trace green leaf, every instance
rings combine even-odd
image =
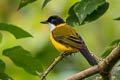
[[[120,20],[120,17],[118,17],[113,20]]]
[[[109,46],[108,49],[107,47],[101,57],[104,58],[106,58],[112,51],[115,47],[116,46]]]
[[[3,38],[2,34],[0,32],[0,44],[2,42],[2,38]]]
[[[37,0],[20,0],[20,2],[18,10],[22,8],[28,4],[33,2]]]
[[[120,39],[118,39],[114,41],[109,45],[111,46],[118,45],[120,43]]]
[[[109,3],[107,2],[105,2],[105,3],[98,7],[96,11],[95,9],[91,14],[86,17],[86,19],[85,19],[83,24],[86,22],[90,22],[95,20],[99,18],[107,11],[109,7]]]
[[[15,64],[20,67],[24,69],[26,71],[34,75],[38,75],[39,76],[40,75],[42,71],[42,67],[40,63],[40,61],[33,57],[32,57],[31,53],[19,46],[14,47],[9,49],[7,49],[3,51],[3,55],[4,55],[10,58],[14,63]]]
[[[0,62],[0,73],[3,72],[4,72],[5,68],[5,64],[1,59]]]
[[[76,3],[70,8],[69,13],[70,14],[66,20],[66,23],[72,26],[74,26],[74,24],[76,24],[80,25],[79,21],[73,9],[75,5],[79,4],[79,2]]]
[[[0,62],[0,80],[14,80],[6,74],[4,73],[5,69],[5,64],[1,59]]]
[[[0,23],[0,30],[8,31],[9,32],[13,34],[16,38],[17,39],[28,37],[32,37],[32,35],[20,28],[14,25],[2,23]]]
[[[75,24],[76,24],[80,25],[86,23],[84,22],[89,22],[93,21],[97,19],[104,14],[107,10],[109,6],[109,4],[104,0],[81,0],[81,1],[76,3],[71,7],[69,11],[69,15],[66,21],[67,23],[73,26]]]
[[[42,9],[45,7],[50,0],[45,0],[42,6]]]
[[[119,80],[120,78],[120,65],[116,66],[112,71],[112,76],[116,77],[115,78],[115,80]]]
[[[13,80],[11,77],[4,73],[1,73],[0,71],[0,80]]]
[[[101,57],[103,58],[107,57],[118,44],[119,42],[120,44],[120,39],[118,39],[114,41],[108,46],[110,47],[107,47]]]

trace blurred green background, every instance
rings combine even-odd
[[[21,68],[16,66],[8,57],[1,55],[3,50],[9,48],[13,47],[17,45],[21,45],[23,47],[27,50],[31,52],[33,56],[40,60],[44,70],[48,67],[49,64],[51,64],[55,57],[59,56],[59,52],[54,48],[49,39],[49,29],[48,25],[44,25],[40,24],[40,21],[45,20],[50,16],[53,15],[57,15],[61,16],[64,20],[67,18],[69,9],[71,6],[79,0],[51,0],[43,10],[41,10],[41,7],[44,1],[45,0],[38,0],[33,3],[28,5],[24,7],[20,10],[18,11],[17,9],[20,1],[18,0],[0,0],[0,22],[2,22],[16,25],[25,30],[33,35],[33,38],[28,38],[16,40],[14,36],[8,32],[0,31],[3,35],[3,39],[1,44],[0,45],[0,59],[2,59],[6,64],[6,70],[5,72],[15,80],[39,80],[39,77],[37,76],[32,75],[26,72]],[[109,0],[107,1],[111,4],[107,12],[101,17],[97,20],[91,23],[86,24],[81,26],[77,26],[77,25],[74,27],[77,31],[82,37],[86,43],[86,44],[91,52],[95,53],[96,55],[100,57],[104,51],[107,46],[113,41],[120,38],[120,22],[118,21],[114,21],[113,19],[119,16],[120,16],[120,5],[119,7],[120,0]],[[86,60],[84,58],[80,53],[76,53],[75,55],[69,56],[67,57],[58,64],[47,77],[48,80],[62,80],[68,76],[69,76],[87,68],[90,67]],[[94,80],[93,78],[90,80]]]

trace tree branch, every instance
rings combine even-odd
[[[63,59],[63,56],[58,56],[54,61],[48,68],[42,75],[40,79],[41,80],[43,80],[47,75],[54,67],[57,63]]]
[[[94,66],[85,70],[73,75],[73,76],[67,78],[64,80],[79,80],[80,78],[80,80],[90,76],[99,72],[99,69],[97,65],[95,66]]]
[[[55,66],[58,62],[59,64],[59,60],[60,61],[66,56],[70,55],[72,53],[63,52],[65,53],[63,53],[54,60],[54,61],[48,68],[42,75],[40,79],[41,80],[43,80],[47,75]]]
[[[118,45],[114,50],[113,48],[112,52],[108,55],[109,56],[99,62],[98,65],[92,67],[83,71],[73,75],[65,79],[66,80],[81,80],[90,76],[97,73],[100,73],[101,77],[102,75],[103,80],[112,80],[111,72],[113,68],[120,58],[120,44],[118,44]]]
[[[98,65],[94,66],[83,71],[73,75],[65,79],[66,80],[81,80],[97,73],[98,73],[102,76],[103,80],[112,80],[112,77],[111,72],[113,68],[120,58],[120,44],[118,44],[118,46],[114,49],[112,51],[106,58],[100,61],[99,61]],[[64,58],[64,56],[67,56],[71,54],[72,53],[62,53],[61,55],[57,57],[54,61],[43,74],[40,79],[41,80],[43,80],[47,75],[54,67],[56,64]]]

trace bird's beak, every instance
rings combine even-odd
[[[48,21],[41,21],[40,23],[44,24],[48,24]]]

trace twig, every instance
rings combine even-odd
[[[54,61],[48,68],[42,75],[40,79],[41,80],[43,80],[47,75],[55,66],[59,61],[60,61],[66,56],[70,55],[72,53],[67,53],[65,52],[63,53],[54,60]]]
[[[41,80],[43,80],[47,75],[54,67],[57,63],[63,59],[63,56],[58,56],[54,61],[48,68],[42,75],[40,79]]]
[[[92,67],[83,71],[73,75],[65,79],[66,80],[81,80],[90,76],[97,73],[100,73],[101,77],[102,75],[103,80],[112,80],[111,72],[114,66],[118,61],[120,58],[120,44],[118,44],[118,46],[114,49],[113,50],[110,54],[109,56],[108,54],[108,57],[99,62],[98,65]]]

